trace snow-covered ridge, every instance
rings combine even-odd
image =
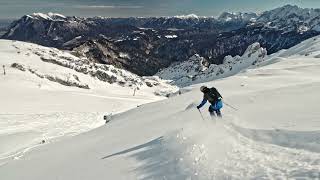
[[[297,45],[291,48],[286,50],[282,50],[278,52],[273,54],[268,57],[268,61],[278,61],[282,60],[286,58],[293,58],[302,57],[306,59],[314,58],[316,59],[320,58],[320,45],[319,47],[320,41],[320,36],[316,36],[314,37],[304,41]]]
[[[238,21],[242,20],[244,21],[251,22],[255,21],[258,16],[256,13],[243,13],[239,12],[235,13],[231,12],[223,12],[218,18],[219,21],[226,21],[224,22],[234,21],[238,20]]]
[[[245,25],[248,24],[263,23],[268,27],[272,27],[287,30],[297,30],[303,32],[309,30],[314,30],[318,31],[320,29],[319,24],[320,20],[320,9],[305,8],[301,8],[297,6],[287,5],[272,10],[266,11],[260,14],[255,13],[251,12],[223,12],[220,16],[216,17],[210,16],[199,16],[195,14],[183,15],[172,16],[156,17],[136,17],[124,18],[102,17],[85,18],[71,17],[67,17],[61,14],[55,13],[36,13],[25,16],[34,19],[42,20],[59,21],[69,21],[71,22],[79,20],[77,19],[86,20],[91,20],[100,19],[109,20],[116,19],[115,23],[116,22],[121,19],[122,23],[127,24],[139,25],[143,25],[146,21],[149,26],[155,23],[158,27],[158,23],[168,23],[167,20],[174,21],[181,21],[180,23],[190,24],[190,27],[192,27],[197,23],[199,23],[199,19],[203,24],[203,21],[207,22],[207,19],[211,19],[212,23],[221,23],[228,22],[241,23]],[[297,27],[293,25],[296,23]],[[137,21],[134,24],[133,21]]]
[[[302,32],[303,32],[310,29],[312,30],[319,31],[320,27],[319,25],[320,21],[320,9],[306,8],[301,8],[295,5],[285,5],[287,6],[280,7],[273,10],[263,12],[257,19],[257,22],[259,22],[267,24],[267,26],[286,30],[287,31],[296,30]]]
[[[15,159],[21,158],[26,152],[34,147],[40,146],[44,143],[49,143],[68,136],[77,134],[91,130],[105,124],[104,115],[110,117],[115,114],[137,107],[143,104],[165,99],[169,95],[178,91],[178,88],[169,84],[169,82],[156,77],[141,77],[129,72],[110,65],[95,64],[84,58],[79,58],[71,54],[67,51],[63,51],[53,48],[48,48],[34,44],[16,41],[4,40],[0,40],[0,55],[1,59],[0,66],[0,87],[1,91],[0,96],[1,101],[0,106],[0,167],[5,162]]]
[[[61,14],[49,12],[50,13],[45,14],[47,13],[34,13],[31,15],[27,15],[28,17],[38,19],[43,19],[52,21],[59,20],[63,20],[67,19],[67,17]]]
[[[159,18],[170,19],[191,20],[208,19],[212,19],[220,21],[237,21],[235,20],[241,21],[239,20],[249,21],[254,19],[258,16],[257,15],[256,13],[247,12],[249,13],[236,12],[238,13],[223,12],[219,17],[209,16],[199,16],[195,14],[181,15],[169,16],[149,17],[129,17],[128,19],[134,19],[141,20]],[[51,12],[47,13],[35,13],[25,16],[35,19],[41,19],[54,21],[59,20],[66,20],[69,18],[66,16],[58,13],[54,13]],[[118,19],[116,18],[118,17],[109,17],[97,16],[92,18],[83,18],[86,19]],[[125,19],[127,18],[118,18],[119,19]],[[76,19],[81,17],[75,17]]]
[[[23,53],[27,56],[34,55],[38,57],[40,61],[36,64],[29,61],[13,61],[10,66],[26,73],[30,72],[40,78],[45,78],[52,81],[57,82],[63,85],[74,86],[87,89],[98,87],[92,83],[90,79],[94,79],[103,83],[114,85],[122,87],[142,89],[153,89],[154,93],[158,95],[167,95],[177,91],[177,88],[168,84],[168,82],[155,77],[140,77],[128,71],[117,68],[111,65],[105,65],[92,62],[85,58],[80,58],[66,52],[53,48],[49,48],[27,43],[17,42],[13,43],[13,45],[19,54]],[[49,67],[42,68],[47,65]],[[56,70],[58,67],[59,71]]]
[[[195,14],[190,14],[188,15],[180,15],[174,16],[175,18],[184,19],[194,19],[203,18],[207,18],[204,16],[198,16]]]
[[[235,12],[224,12],[216,19],[221,21],[240,20],[248,20],[253,19],[257,17],[257,14],[255,13],[247,12],[249,13]],[[53,20],[58,19],[62,20],[63,19],[67,19],[67,17],[63,15],[62,14],[49,12],[50,13],[34,13],[30,15],[26,15],[33,18],[40,18],[48,20]],[[195,14],[187,14],[189,15],[185,15],[165,16],[161,16],[156,18],[168,18],[168,19],[172,18],[181,19],[181,20],[186,19],[202,19],[215,18],[212,16],[199,16]],[[108,17],[98,16],[94,18],[107,19],[111,19],[114,17]],[[132,17],[130,18],[142,19],[155,18],[153,17]]]
[[[211,81],[217,79],[222,78],[233,75],[251,66],[258,64],[263,61],[267,54],[266,49],[261,47],[259,43],[254,43],[248,47],[242,56],[236,56],[234,57],[230,56],[226,56],[224,60],[223,64],[219,65],[211,64],[210,66],[205,58],[201,57],[197,54],[193,56],[188,60],[184,62],[174,64],[169,67],[164,69],[157,73],[158,76],[164,79],[173,80],[173,83],[179,86],[185,86],[198,83]]]

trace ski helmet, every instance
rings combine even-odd
[[[203,92],[208,88],[205,86],[201,86],[200,89],[201,92]]]

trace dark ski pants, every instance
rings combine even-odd
[[[209,111],[211,116],[215,116],[215,112],[216,113],[218,117],[222,117],[221,110],[220,110],[223,106],[223,104],[221,100],[219,101],[218,101],[215,103],[210,105],[209,107]]]

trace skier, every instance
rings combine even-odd
[[[206,103],[208,100],[211,104],[208,109],[209,111],[211,116],[215,116],[215,112],[216,113],[218,117],[222,117],[221,110],[219,110],[223,107],[222,98],[221,94],[217,91],[217,89],[213,87],[211,88],[209,88],[205,86],[201,86],[200,89],[204,94],[203,99],[200,105],[197,106],[197,109],[199,109],[203,107]]]

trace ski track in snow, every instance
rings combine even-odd
[[[275,142],[270,142],[258,141],[254,137],[259,134],[265,136],[265,138],[274,139],[285,135],[287,133],[280,130],[269,130],[275,133],[278,137],[269,136],[264,134],[263,130],[253,133],[254,130],[240,128],[231,123],[219,122],[217,124],[207,121],[206,126],[193,124],[201,132],[196,134],[189,128],[169,133],[164,136],[159,137],[139,146],[104,157],[103,160],[124,154],[129,153],[129,157],[136,159],[142,163],[135,170],[142,174],[138,179],[199,179],[203,180],[226,179],[304,179],[320,179],[320,150],[316,152],[308,151],[308,149],[298,149],[294,147],[290,148],[283,144],[280,145]],[[211,149],[220,144],[228,144],[229,147],[222,152]],[[295,132],[301,135],[301,139],[294,143],[299,143],[304,144],[308,139],[303,136],[310,132]],[[320,148],[320,139],[313,145]],[[221,159],[217,156],[225,154],[226,159]],[[225,139],[217,139],[215,132],[218,132],[218,136]],[[290,142],[290,140],[282,139],[286,142]],[[320,136],[320,131],[316,135]],[[203,144],[198,142],[203,141]]]
[[[226,178],[228,174],[232,174],[232,179],[250,178],[251,179],[288,179],[309,178],[311,179],[320,178],[320,156],[319,152],[312,152],[307,149],[297,149],[296,144],[305,144],[309,139],[305,138],[304,134],[300,132],[291,133],[297,137],[296,143],[290,135],[287,139],[282,139],[284,143],[280,144],[276,142],[278,138],[284,137],[286,133],[281,130],[268,130],[277,135],[264,134],[263,130],[260,132],[256,130],[251,130],[232,126],[225,126],[230,133],[234,136],[237,141],[234,145],[233,150],[228,155],[227,162],[222,163],[221,170],[228,170],[227,173],[222,175]],[[266,142],[262,139],[256,138],[260,135],[265,136],[264,138],[270,140]],[[315,146],[320,147],[320,141],[314,143]],[[294,146],[287,145],[288,141]],[[314,135],[320,136],[320,132]],[[299,139],[299,133],[303,138]],[[245,133],[248,136],[244,136]]]

